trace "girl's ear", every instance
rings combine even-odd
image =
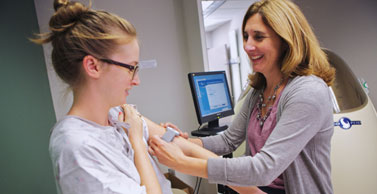
[[[82,66],[86,75],[93,78],[99,78],[101,67],[102,69],[102,63],[96,58],[91,55],[87,55],[83,58],[82,62]]]

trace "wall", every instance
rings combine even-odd
[[[174,0],[114,0],[108,1],[92,0],[93,8],[98,9],[102,9],[116,14],[127,19],[136,27],[141,50],[140,60],[156,59],[158,64],[157,68],[153,69],[144,69],[139,72],[141,83],[139,87],[134,87],[127,100],[128,103],[136,104],[139,111],[144,115],[157,123],[169,121],[176,124],[184,131],[190,132],[198,128],[198,124],[188,82],[187,73],[193,71],[203,71],[204,69],[201,47],[199,24],[196,1]],[[71,94],[65,95],[66,91],[66,85],[61,82],[56,76],[51,67],[50,55],[51,47],[47,44],[44,49],[49,78],[56,114],[58,119],[65,115],[71,105],[72,101]],[[47,25],[50,17],[53,13],[52,0],[34,0],[35,4],[39,23],[41,31],[45,32],[49,29]],[[195,178],[189,176],[178,174],[182,179],[189,184],[194,185]]]
[[[243,17],[248,7],[247,5],[244,9],[234,9],[234,14],[232,14],[232,19],[219,26],[213,30],[205,32],[206,44],[207,48],[212,48],[217,46],[226,44],[229,47],[231,41],[230,40],[231,36],[233,36],[232,31],[235,31],[236,35],[236,41],[240,64],[238,68],[235,63],[231,66],[237,70],[239,69],[239,73],[232,72],[232,76],[237,73],[237,78],[233,77],[233,82],[240,83],[239,87],[236,90],[233,95],[238,99],[238,96],[240,92],[241,88],[247,84],[248,76],[252,71],[250,65],[247,54],[244,51],[243,46],[243,42],[241,30],[242,23]],[[233,2],[228,2],[226,3],[230,4]],[[234,89],[232,87],[232,92]],[[251,4],[253,3],[249,2]]]
[[[206,32],[206,36],[207,48],[211,48],[226,44],[229,46],[229,37],[228,39],[231,23],[230,21],[229,21],[220,26],[214,30],[212,31]]]
[[[0,82],[1,93],[0,98],[0,151],[1,155],[0,160],[0,193],[13,194],[27,193],[31,194],[56,193],[54,179],[48,152],[48,148],[49,130],[56,121],[51,98],[45,64],[43,60],[43,52],[41,47],[30,42],[27,38],[32,36],[33,32],[39,32],[35,10],[33,1],[23,1],[22,3],[10,0],[3,0],[0,4],[0,34],[1,38],[0,45],[0,57],[1,61]]]
[[[322,46],[333,51],[343,58],[353,71],[358,78],[364,78],[368,83],[370,92],[369,95],[375,107],[377,107],[377,78],[376,74],[377,70],[377,24],[376,20],[377,16],[377,1],[373,0],[361,0],[357,1],[349,0],[338,1],[332,0],[320,0],[316,1],[306,0],[295,0],[298,4],[311,24]]]

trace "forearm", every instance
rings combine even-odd
[[[197,138],[190,138],[187,140],[181,137],[177,137],[174,139],[179,139],[179,141],[177,143],[186,155],[190,155],[191,153],[192,147],[195,147],[197,151],[199,148],[193,145],[190,145],[189,142],[190,142],[197,145],[203,149],[203,145],[201,140]],[[165,133],[166,129],[145,117],[143,117],[146,122],[148,127],[149,137],[151,137],[155,135],[161,136]],[[198,153],[196,150],[195,153]],[[201,158],[203,157],[198,157]]]
[[[143,117],[146,122],[148,127],[149,137],[151,137],[155,135],[156,135],[160,136],[164,134],[166,130],[165,128],[159,125],[145,117]]]
[[[200,146],[201,147],[203,147],[203,143],[201,139],[197,138],[189,138],[188,140],[193,143]]]
[[[207,161],[206,159],[196,158],[187,156],[180,160],[179,162],[175,169],[176,170],[185,174],[204,178],[208,178],[207,167]]]
[[[151,140],[150,144],[154,154],[159,160],[163,164],[178,171],[189,175],[201,177],[208,178],[208,159],[213,158],[218,158],[219,156],[207,150],[200,146],[181,137],[176,137],[171,144],[164,141],[157,136],[153,136]],[[255,187],[235,187],[231,186],[240,193],[259,193],[259,189]]]
[[[178,162],[181,163],[177,165],[176,170],[180,171],[180,172],[194,176],[200,176],[198,177],[208,178],[207,167],[207,162],[208,158],[211,158],[220,157],[215,154],[192,142],[188,140],[181,137],[176,137],[173,142],[177,145],[179,146],[186,156],[181,160]]]
[[[132,143],[134,151],[134,162],[137,169],[139,173],[141,181],[141,185],[144,185],[148,194],[151,193],[155,193],[159,194],[162,193],[158,180],[153,167],[150,161],[147,150],[146,146],[142,140],[138,141],[136,141]]]
[[[197,140],[201,143],[201,139],[189,139],[189,141],[183,138],[179,137],[177,137],[174,141],[177,145],[181,147],[185,147],[185,149],[192,150],[188,153],[184,153],[188,156],[190,156],[193,158],[188,158],[185,164],[180,165],[181,167],[185,167],[181,169],[177,169],[178,171],[195,176],[199,176],[204,178],[208,178],[207,167],[207,159],[211,158],[220,157],[210,151],[205,149],[201,146],[190,140]],[[241,194],[245,193],[250,194],[260,194],[264,193],[256,187],[254,186],[246,187],[230,186],[231,188]]]
[[[188,174],[193,176],[197,176],[205,178],[208,178],[207,166],[207,162],[209,158],[220,157],[215,154],[192,142],[185,139],[181,137],[177,137],[174,141],[179,147],[183,146],[188,150],[192,150],[188,153],[184,153],[189,157],[185,157],[185,159],[181,160],[181,164],[177,165],[177,170],[183,173]],[[241,194],[245,193],[250,194],[262,194],[264,193],[255,186],[245,187],[229,186],[234,190]]]
[[[197,144],[195,141],[194,142],[190,140],[195,140],[202,141],[199,139],[190,139],[188,140],[181,137],[177,137],[174,139],[174,143],[176,143],[181,149],[184,153],[185,155],[196,158],[205,159],[219,157],[219,156]]]

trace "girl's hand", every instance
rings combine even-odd
[[[160,123],[160,126],[164,127],[162,128],[170,127],[177,131],[178,131],[180,136],[186,139],[188,139],[189,135],[187,134],[189,133],[183,132],[175,125],[169,122],[164,122],[166,123]]]
[[[126,104],[122,105],[122,106],[124,113],[120,113],[118,117],[119,121],[125,122],[129,124],[130,126],[129,130],[128,131],[128,135],[130,139],[131,143],[133,142],[131,141],[138,141],[142,139],[143,137],[143,126],[140,113],[139,113],[131,106]]]

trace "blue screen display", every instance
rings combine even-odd
[[[226,83],[225,74],[214,74],[210,75],[198,75],[193,77],[195,89],[197,94],[198,101],[200,108],[202,116],[205,116],[225,111],[232,109],[231,101]]]

